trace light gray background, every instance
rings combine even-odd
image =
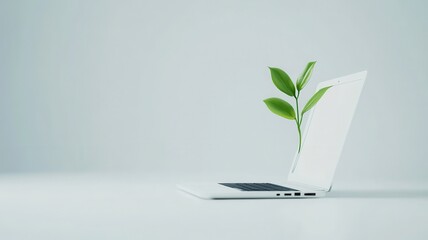
[[[270,114],[262,101],[265,97],[281,96],[271,82],[267,66],[279,66],[296,77],[310,59],[318,61],[312,80],[304,92],[305,100],[312,94],[317,82],[368,69],[368,79],[337,171],[336,183],[378,183],[389,182],[424,183],[428,181],[426,110],[428,34],[427,3],[423,1],[161,1],[32,1],[0,1],[0,169],[1,173],[40,172],[113,172],[138,174],[144,176],[169,175],[178,180],[215,177],[271,177],[285,178],[296,149],[297,135],[294,123]]]

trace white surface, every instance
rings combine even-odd
[[[344,239],[428,239],[428,231],[426,225],[428,201],[428,189],[410,190],[399,192],[395,189],[379,191],[357,191],[334,189],[330,196],[322,199],[254,200],[202,200],[177,190],[173,183],[160,183],[148,182],[136,177],[35,175],[2,175],[0,179],[0,239],[11,240],[29,239],[33,240],[68,239],[104,239],[221,239],[226,240],[249,239]]]
[[[355,111],[357,107],[360,95],[363,88],[367,72],[360,72],[319,83],[316,91],[326,87],[331,86],[312,110],[303,117],[308,120],[306,126],[303,132],[302,148],[299,154],[296,153],[295,159],[288,178],[290,182],[295,182],[309,186],[313,186],[326,191],[330,189],[341,154]]]

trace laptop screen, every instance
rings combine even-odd
[[[365,79],[366,72],[362,72],[344,77],[320,83],[317,90],[327,86],[332,86],[324,95],[309,115],[304,116],[307,121],[303,139],[301,153],[296,155],[289,177],[289,181],[295,182],[328,190],[331,186],[335,170],[352,120]]]

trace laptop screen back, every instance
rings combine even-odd
[[[366,72],[362,72],[356,74],[320,83],[316,91],[327,86],[332,86],[324,95],[318,103],[312,110],[310,114],[306,114],[304,117],[307,121],[303,139],[301,153],[296,155],[289,177],[289,181],[311,186],[325,190],[329,190],[331,186],[335,170],[340,157],[343,146],[345,142],[347,133],[351,123],[366,76]]]

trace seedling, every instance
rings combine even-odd
[[[275,86],[281,91],[287,95],[294,98],[295,100],[296,111],[291,104],[286,101],[279,98],[270,98],[263,100],[271,112],[287,119],[295,121],[297,127],[299,139],[298,152],[300,153],[302,141],[301,127],[303,119],[304,114],[314,107],[330,87],[325,87],[316,92],[309,100],[305,105],[302,111],[299,113],[299,100],[300,94],[302,90],[307,84],[312,74],[313,69],[316,63],[315,61],[313,62],[309,62],[302,73],[297,79],[295,85],[287,73],[279,68],[269,67],[271,75],[272,80]]]

